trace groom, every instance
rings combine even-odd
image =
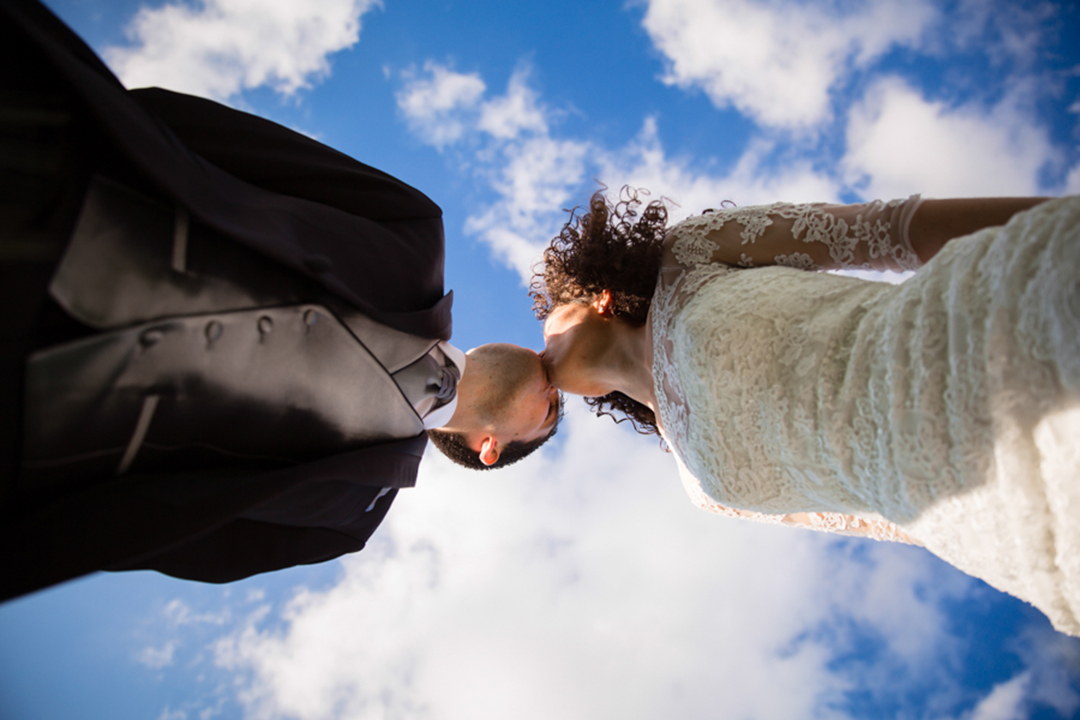
[[[197,98],[156,89],[128,92],[79,38],[35,0],[5,0],[0,10],[0,221],[0,422],[0,600],[99,570],[154,569],[182,578],[221,582],[359,551],[385,516],[399,488],[413,486],[428,434],[457,462],[476,468],[500,467],[526,455],[555,433],[559,400],[534,352],[509,345],[486,345],[465,355],[449,344],[451,294],[443,292],[442,211],[424,195],[398,180],[273,123]]]

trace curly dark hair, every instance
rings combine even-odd
[[[609,200],[603,187],[590,198],[586,213],[579,207],[569,211],[570,217],[558,235],[544,252],[542,263],[535,268],[529,291],[537,319],[543,321],[558,306],[571,303],[590,303],[604,290],[611,292],[613,315],[637,327],[645,324],[657,282],[667,224],[667,209],[660,199],[644,204],[640,196],[649,194],[645,190],[623,187],[614,203]],[[613,392],[599,397],[585,398],[586,402],[598,415],[611,417],[618,423],[628,419],[640,434],[659,434],[655,416],[649,408],[620,392]]]

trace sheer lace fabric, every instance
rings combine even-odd
[[[780,205],[715,212],[677,224],[670,232],[651,314],[659,420],[692,500],[706,509],[726,515],[883,539],[919,542],[954,565],[1040,607],[1062,631],[1080,634],[1080,488],[1080,280],[1080,199],[1050,201],[1016,217],[1007,225],[953,241],[905,284],[896,286],[801,270],[825,264],[858,267],[879,258],[901,270],[917,264],[905,230],[919,199],[850,206]]]
[[[671,233],[677,237],[673,245],[676,262],[685,267],[711,262],[720,262],[741,267],[776,265],[814,271],[826,265],[854,269],[872,269],[879,267],[898,272],[917,269],[921,264],[908,239],[908,226],[921,201],[918,195],[905,200],[879,201],[858,205],[798,204],[786,203],[711,211],[676,226]]]

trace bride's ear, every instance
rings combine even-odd
[[[593,306],[602,317],[609,317],[613,316],[613,301],[611,292],[605,288],[594,300]]]

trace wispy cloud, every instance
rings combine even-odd
[[[1050,3],[1020,4],[999,0],[966,0],[955,5],[927,0],[901,3],[890,0],[859,0],[852,3],[727,0],[648,0],[642,23],[667,65],[666,82],[705,92],[718,108],[733,107],[758,125],[758,136],[800,152],[817,167],[842,167],[844,174],[829,173],[856,195],[891,198],[919,191],[932,196],[1075,193],[1077,170],[1067,168],[1038,109],[1058,102],[1072,71],[1037,65],[1047,44],[1055,41],[1062,9]],[[938,64],[943,77],[928,93],[901,76],[903,61],[886,67],[879,62],[894,49]],[[846,148],[839,154],[817,143],[818,135],[846,133]],[[990,83],[974,78],[970,68],[993,68]]]
[[[1076,167],[1072,168],[1067,177],[1062,192],[1065,194],[1080,194],[1080,163]]]
[[[1012,0],[961,0],[953,6],[953,11],[944,22],[934,29],[929,48],[941,55],[953,53],[959,48],[974,49],[981,54],[996,68],[1005,68],[1016,62],[1022,70],[1028,70],[1046,56],[1041,53],[1049,34],[1068,31],[1067,26],[1055,23],[1067,5],[1050,2],[1017,3]]]
[[[478,126],[479,130],[499,139],[508,140],[518,137],[523,133],[545,134],[549,130],[544,108],[540,105],[538,96],[527,83],[528,70],[519,70],[511,76],[506,93],[482,105]]]
[[[133,45],[106,48],[102,55],[128,88],[155,85],[223,101],[251,88],[267,87],[288,96],[326,76],[330,70],[328,55],[356,44],[359,36],[361,15],[382,4],[376,0],[199,0],[194,3],[177,2],[140,9],[125,31]]]
[[[848,182],[872,197],[896,197],[920,191],[928,196],[1035,195],[1045,191],[1039,175],[1055,158],[1056,150],[1021,89],[1014,88],[990,109],[976,103],[957,107],[927,100],[908,84],[896,78],[883,78],[873,85],[862,100],[852,107],[847,132],[847,152],[843,160]]]
[[[188,720],[189,716],[184,710],[174,710],[170,708],[165,708],[156,720]]]
[[[547,111],[527,82],[528,69],[520,69],[511,76],[505,93],[487,98],[486,85],[476,74],[460,74],[438,63],[428,62],[422,74],[410,71],[404,75],[404,84],[397,96],[399,110],[419,137],[440,150],[459,142],[463,150],[455,155],[498,199],[469,215],[465,231],[479,236],[490,246],[496,258],[518,271],[526,282],[542,246],[558,226],[562,208],[570,206],[585,177],[588,158],[593,148],[588,142],[552,137]]]
[[[654,445],[574,411],[564,449],[490,479],[472,476],[433,456],[426,458],[419,484],[425,491],[401,495],[377,545],[345,563],[346,578],[329,592],[300,592],[284,610],[285,627],[277,632],[253,622],[218,645],[219,660],[235,670],[247,669],[254,677],[244,696],[253,717],[351,718],[384,717],[559,718],[697,716],[721,693],[735,716],[752,708],[770,710],[760,716],[790,717],[843,688],[827,671],[828,649],[811,640],[791,647],[792,640],[821,620],[818,603],[794,602],[757,570],[769,566],[771,575],[805,582],[806,593],[832,598],[836,583],[807,572],[810,556],[826,561],[827,546],[797,536],[720,521],[696,510],[683,498],[671,462]],[[674,523],[686,531],[660,536],[626,529]],[[787,693],[765,692],[782,681]]]
[[[148,647],[143,649],[137,656],[137,661],[141,664],[152,669],[160,669],[168,666],[172,664],[177,646],[175,642],[171,641],[159,648]]]
[[[1022,669],[1005,682],[996,684],[986,696],[981,699],[962,720],[1024,720],[1035,715],[1038,707],[1052,709],[1061,718],[1075,717],[1080,707],[1080,695],[1074,687],[1076,675],[1080,672],[1080,653],[1075,642],[1056,634],[1044,631],[1030,633],[1018,643],[1018,654],[1022,660]]]
[[[906,197],[917,192],[928,196],[1053,194],[1078,188],[1080,169],[1068,169],[1037,109],[1061,83],[1032,71],[1031,58],[1050,30],[1048,10],[986,12],[980,3],[962,3],[946,15],[942,6],[923,0],[903,4],[887,0],[863,0],[853,3],[750,2],[746,0],[649,0],[641,23],[668,64],[667,82],[705,90],[718,106],[733,106],[758,124],[735,163],[718,172],[710,162],[668,153],[657,118],[644,117],[639,136],[617,146],[596,138],[569,136],[561,130],[561,114],[530,88],[528,72],[516,71],[503,94],[493,94],[479,73],[461,74],[435,62],[405,75],[398,107],[419,138],[444,151],[479,183],[480,196],[489,198],[471,210],[464,229],[489,245],[494,258],[515,269],[526,283],[543,249],[565,219],[563,209],[583,203],[599,179],[615,191],[625,183],[673,201],[673,221],[729,200],[738,204]],[[939,59],[951,30],[970,53],[982,49],[991,62],[1008,65],[1006,92],[968,94],[965,100],[933,99],[897,71],[883,72],[874,64],[893,48]],[[814,134],[826,132],[841,142],[823,142]]]
[[[885,0],[860,0],[842,3],[801,3],[749,0],[649,0],[643,24],[656,47],[669,62],[664,81],[686,88],[701,88],[719,109],[730,105],[763,125],[793,128],[817,124],[830,116],[830,93],[847,80],[852,67],[864,68],[895,46],[917,46],[925,29],[938,14],[927,0],[914,0],[902,4]]]
[[[963,640],[950,634],[948,607],[970,592],[974,583],[917,548],[836,539],[810,532],[721,519],[694,508],[683,495],[673,464],[654,444],[574,408],[562,444],[542,451],[542,457],[491,477],[478,477],[431,454],[423,463],[417,491],[402,493],[369,549],[343,561],[344,578],[322,591],[300,590],[283,608],[266,606],[231,628],[216,644],[216,662],[232,676],[248,718],[386,718],[597,718],[716,717],[799,718],[860,716],[851,697],[870,695],[885,708],[913,689],[936,702],[934,717],[964,718],[983,698],[961,687],[949,669],[963,661]],[[1018,708],[1067,702],[1060,683],[1041,695],[1035,680],[1046,635],[1028,640],[1020,671],[1034,678],[1016,689]],[[903,689],[889,680],[904,676]]]
[[[839,198],[840,184],[801,159],[770,168],[773,145],[766,141],[753,143],[728,175],[715,176],[695,170],[688,159],[669,157],[661,143],[656,119],[647,117],[638,136],[621,147],[608,147],[591,140],[560,137],[554,129],[559,114],[549,109],[527,82],[527,70],[514,73],[504,94],[488,97],[487,86],[477,74],[459,74],[441,65],[428,62],[423,73],[408,72],[397,96],[399,109],[419,138],[442,150],[450,150],[463,169],[475,176],[495,199],[470,213],[464,230],[488,243],[494,257],[519,272],[526,283],[540,254],[565,219],[564,209],[581,204],[595,188],[594,178],[616,190],[623,185],[652,189],[675,203],[672,216],[676,219],[729,199],[745,204],[771,201],[780,196],[794,200],[833,200]]]
[[[180,599],[173,599],[163,608],[163,614],[174,626],[180,626],[197,624],[206,625],[223,625],[231,621],[231,612],[229,608],[225,607],[215,612],[201,613],[192,611],[189,605]]]
[[[658,122],[653,118],[646,118],[639,135],[624,147],[597,149],[595,155],[599,170],[598,176],[616,188],[625,185],[649,189],[678,204],[671,208],[671,220],[678,220],[718,205],[726,199],[740,205],[765,204],[784,198],[794,202],[838,200],[841,189],[839,182],[815,167],[808,158],[796,158],[784,163],[776,163],[772,155],[776,148],[776,142],[761,138],[751,142],[733,167],[725,174],[712,174],[696,169],[693,159],[668,155],[661,140]]]
[[[1008,681],[995,686],[992,692],[980,702],[971,715],[971,720],[1022,720],[1028,716],[1025,711],[1025,692],[1030,679],[1029,673],[1025,672],[1020,674]]]
[[[486,85],[477,74],[466,74],[454,72],[445,66],[429,61],[424,65],[423,74],[412,68],[403,74],[404,84],[396,95],[399,108],[413,131],[421,140],[440,149],[450,143],[458,141],[476,121],[480,100],[486,90]]]

